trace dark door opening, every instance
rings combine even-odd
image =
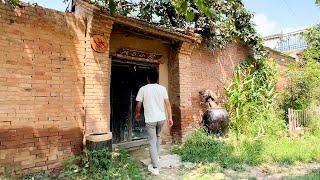
[[[139,88],[147,84],[146,78],[146,74],[150,69],[154,67],[158,68],[158,64],[145,63],[129,62],[121,60],[112,60],[111,77],[111,129],[113,136],[113,143],[118,143],[127,142],[135,140],[143,139],[147,138],[147,135],[145,127],[145,123],[142,111],[142,120],[139,122],[134,121],[134,114],[136,102],[135,99],[138,92]]]

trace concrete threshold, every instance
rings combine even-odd
[[[112,145],[113,149],[118,149],[120,148],[130,150],[130,151],[133,150],[139,149],[147,146],[148,144],[148,140],[146,139],[139,139],[141,140],[136,140],[128,142],[119,143],[115,144]]]

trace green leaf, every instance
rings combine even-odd
[[[181,13],[187,13],[188,5],[187,1],[183,1],[181,4],[180,8],[179,8]]]
[[[116,4],[114,0],[108,0],[109,2],[109,7],[110,15],[114,16],[113,15],[115,14],[116,10]]]
[[[191,21],[190,22],[194,20],[194,13],[189,11],[186,13],[186,15],[187,21]]]

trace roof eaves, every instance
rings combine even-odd
[[[100,15],[113,21],[116,23],[123,25],[130,26],[139,30],[143,32],[147,32],[148,33],[165,37],[171,39],[182,41],[190,42],[201,43],[202,39],[200,35],[196,33],[192,33],[192,35],[182,33],[177,31],[173,29],[169,29],[157,26],[153,24],[143,21],[139,20],[135,18],[118,15],[111,16],[107,14],[107,12],[102,10],[102,9],[91,3],[87,0],[77,0],[76,2],[81,5],[88,7],[93,10],[97,10],[100,11]]]

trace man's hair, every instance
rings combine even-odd
[[[158,77],[159,77],[157,69],[154,67],[150,69],[147,73],[147,77],[151,84],[152,83],[157,83],[158,81]]]

